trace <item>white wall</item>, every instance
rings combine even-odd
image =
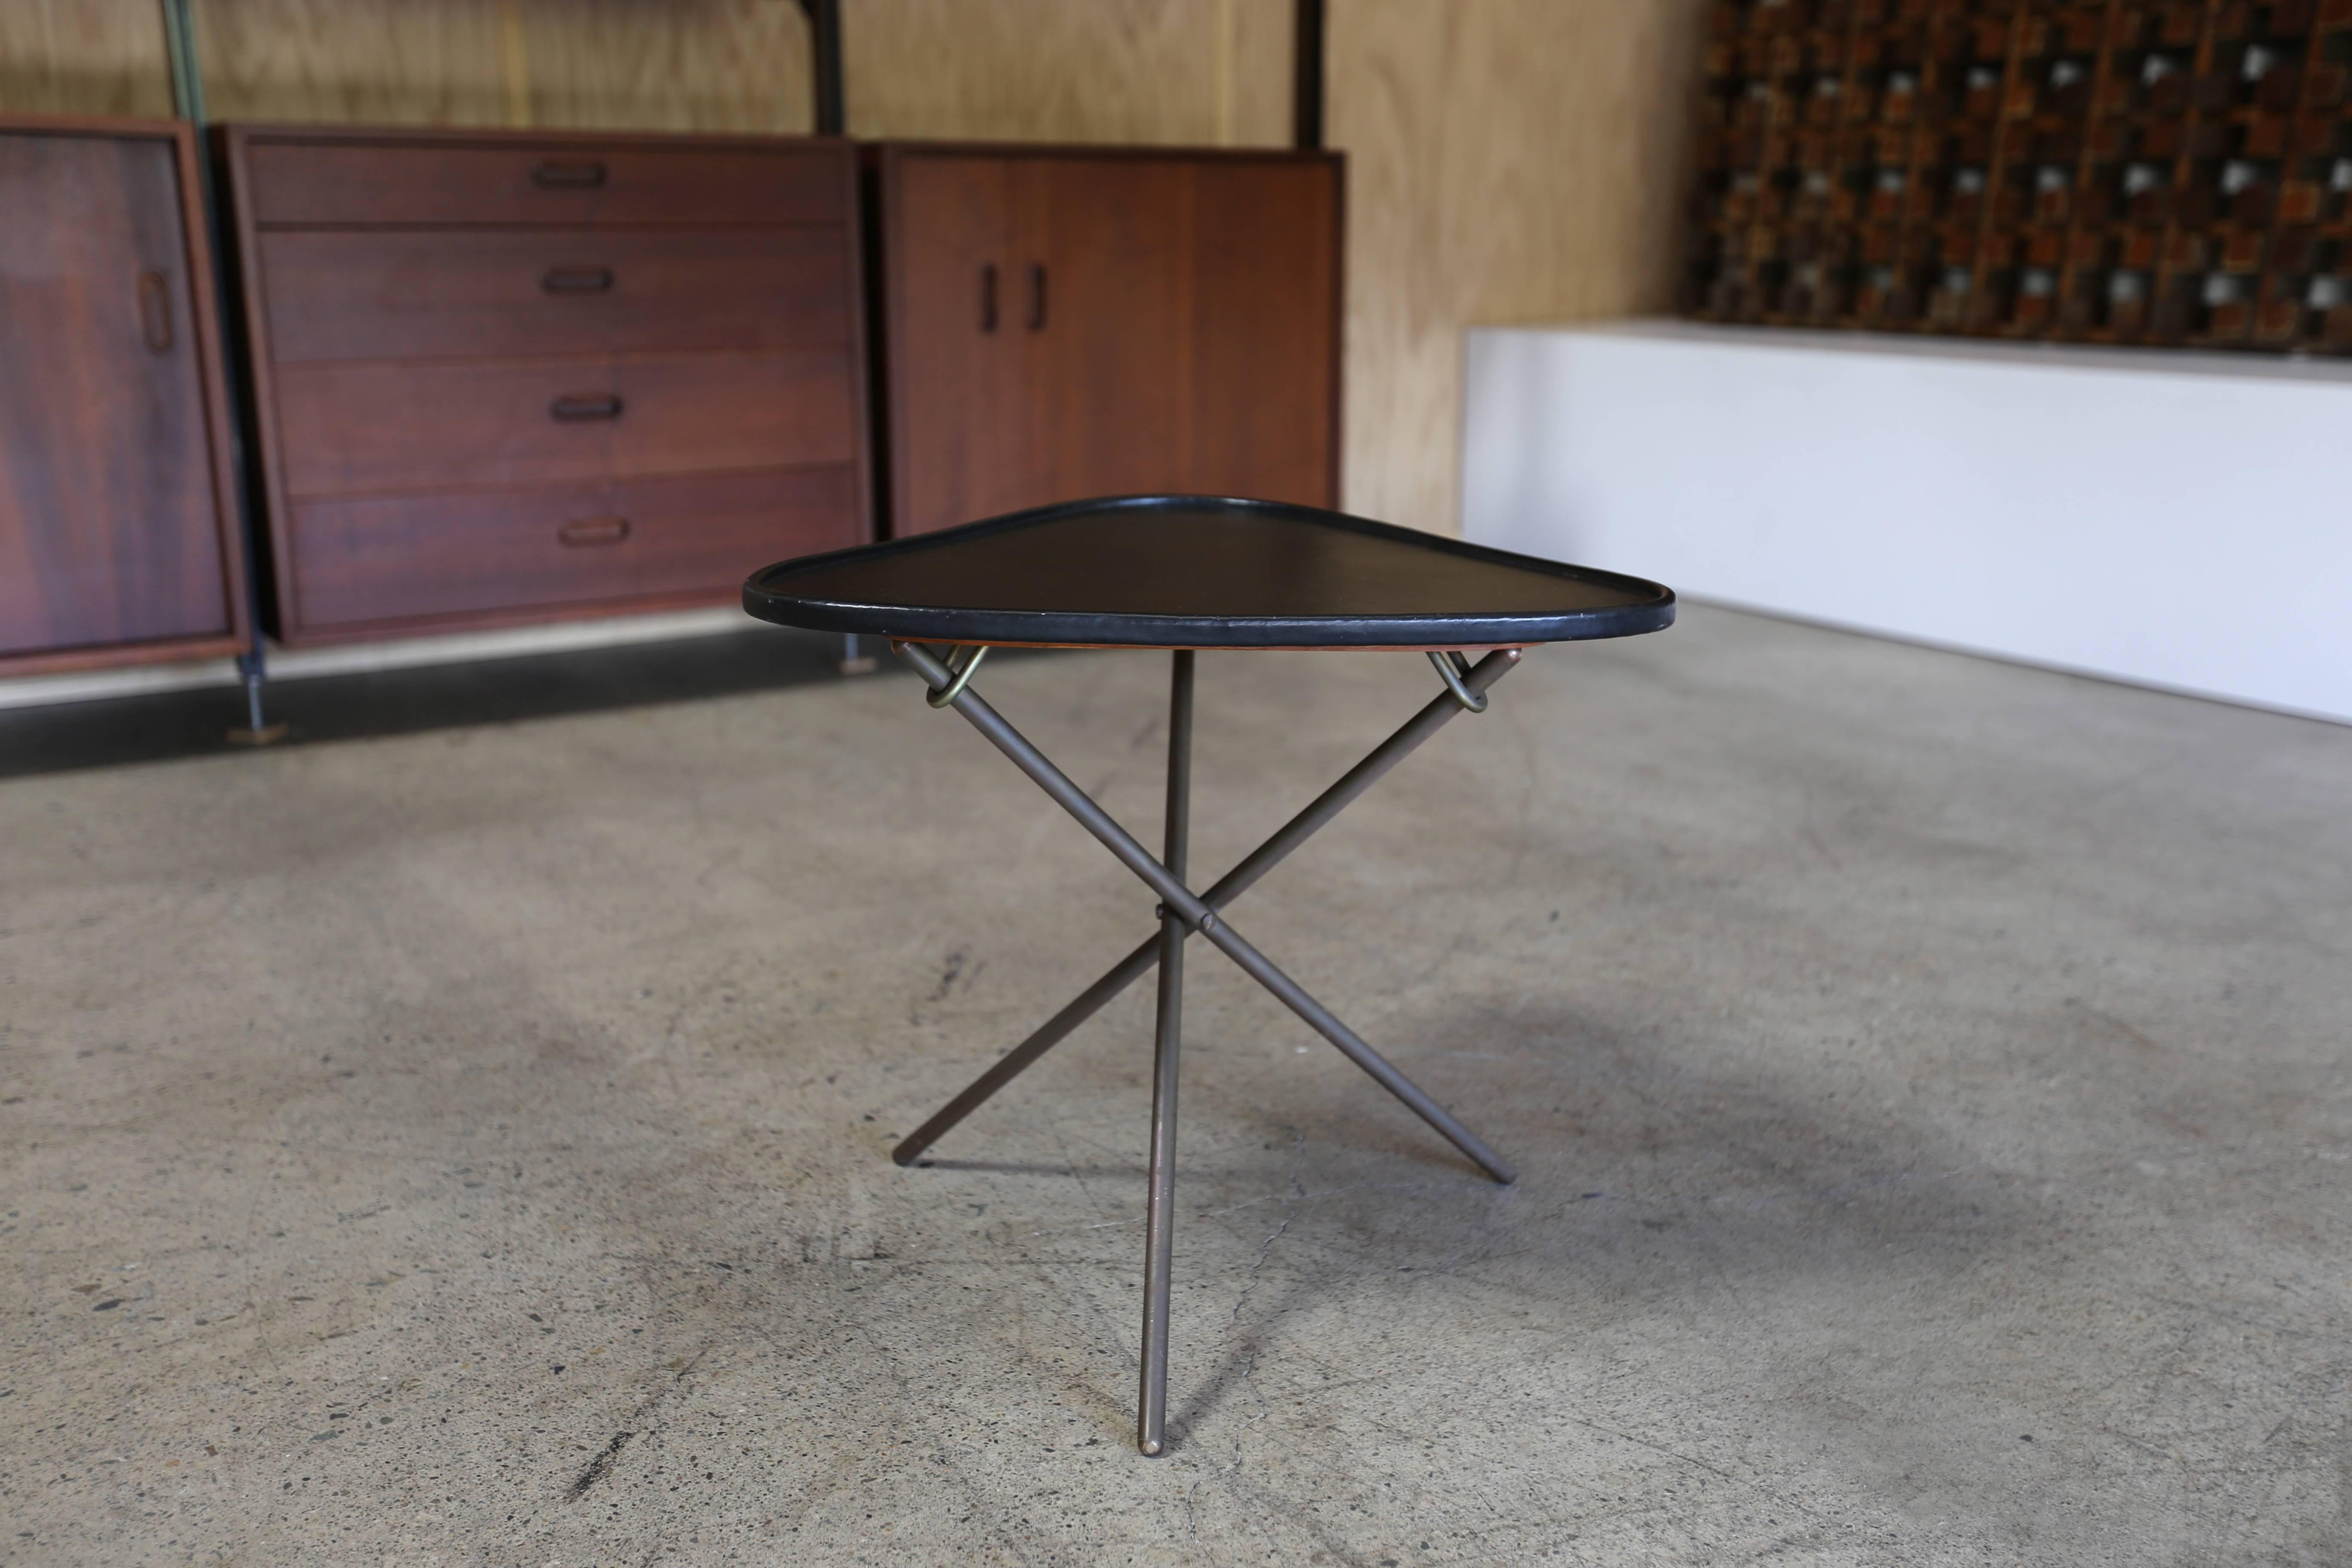
[[[1465,431],[1465,535],[1480,542],[1652,577],[1696,597],[2352,722],[2352,364],[2220,355],[1980,343],[1640,322],[1591,329],[1477,329],[1469,333]]]

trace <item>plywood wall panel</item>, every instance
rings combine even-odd
[[[805,133],[812,116],[806,25],[793,0],[406,0],[394,5],[352,0],[197,0],[194,9],[211,112],[224,120]]]
[[[509,7],[520,16],[521,53],[529,73],[530,123],[604,129],[806,135],[814,125],[809,34],[805,18],[794,0],[673,0],[656,5],[642,0],[532,0]]]
[[[1289,138],[1291,0],[845,0],[843,23],[849,131],[865,137],[1279,145]]]
[[[210,114],[223,120],[429,124],[500,124],[506,121],[508,96],[502,58],[499,7],[484,0],[404,0],[395,5],[334,4],[318,0],[196,0],[193,11]]]
[[[167,116],[173,110],[159,0],[0,0],[0,112],[145,116]]]
[[[1458,531],[1462,329],[1469,324],[1591,318],[1662,310],[1669,306],[1703,0],[1328,0],[1328,141],[1349,153],[1350,173],[1344,504],[1369,515],[1446,532]]]

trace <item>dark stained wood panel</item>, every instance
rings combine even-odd
[[[277,378],[287,493],[295,498],[853,461],[858,451],[847,344],[742,354],[673,354],[538,360],[297,364],[278,368]]]
[[[814,226],[700,229],[272,230],[258,239],[272,351],[281,365],[311,361],[510,356],[667,350],[769,348],[850,342],[854,297],[845,266],[845,237],[837,227]]]
[[[898,532],[924,531],[1024,506],[1038,486],[1027,451],[1026,359],[1032,342],[1023,317],[1015,236],[1014,169],[1003,159],[942,157],[910,159],[900,164],[885,194],[898,226],[890,258],[894,480]]]
[[[0,655],[233,635],[237,616],[226,566],[202,339],[175,144],[167,127],[141,135],[34,133],[0,124]]]
[[[1203,492],[1329,506],[1338,499],[1342,164],[1327,155],[1234,155],[1179,151],[927,146],[879,152],[895,533],[920,532],[1038,505],[1112,494]],[[982,302],[992,273],[996,308],[992,330]]]
[[[219,134],[238,214],[279,636],[295,644],[726,601],[757,548],[824,549],[871,536],[855,153],[844,142],[808,139],[231,126]]]
[[[1180,492],[1195,488],[1200,476],[1192,458],[1194,270],[1192,194],[1195,171],[1184,161],[1131,158],[1039,158],[1022,162],[1024,329],[1034,342],[1028,399],[1034,486],[1023,507],[1112,494]],[[1040,266],[1045,288],[1042,318],[1024,291]],[[1248,395],[1244,388],[1228,388],[1225,395]]]
[[[683,148],[570,142],[362,142],[256,137],[248,151],[254,221],[261,226],[530,225],[789,223],[844,224],[850,220],[849,190],[838,150]]]
[[[1190,420],[1192,488],[1202,492],[1334,508],[1338,505],[1339,359],[1340,183],[1329,163],[1254,162],[1199,165],[1193,172],[1192,364]]]
[[[306,625],[320,627],[631,600],[650,595],[732,602],[749,573],[772,560],[845,547],[863,540],[856,472],[846,463],[826,467],[594,483],[538,489],[310,501],[298,506],[297,590]]]

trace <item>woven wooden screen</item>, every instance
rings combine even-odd
[[[1697,206],[1683,298],[1686,313],[1703,320],[2109,342],[2352,353],[2352,0],[1715,0],[1706,64]]]

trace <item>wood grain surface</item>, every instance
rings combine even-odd
[[[1704,0],[1329,0],[1328,140],[1350,157],[1346,500],[1348,510],[1412,526],[1458,532],[1462,332],[1470,324],[1596,318],[1662,310],[1669,307]]]
[[[1663,309],[1668,302],[1703,0],[1328,0],[1328,139],[1350,154],[1346,504],[1370,514],[1452,531],[1456,525],[1461,329],[1470,323],[1593,317]],[[195,10],[214,112],[222,118],[801,132],[810,124],[804,24],[787,0],[197,0]],[[1264,145],[1288,139],[1292,0],[843,0],[849,127],[858,136]],[[159,29],[148,0],[4,0],[0,22],[0,106],[113,110],[167,102]]]
[[[1289,140],[1293,0],[844,0],[844,25],[848,131],[860,137],[1179,143],[1206,145],[1281,145]]]
[[[776,0],[197,0],[194,10],[212,113],[225,120],[806,133],[812,125],[806,28],[797,6]]]
[[[1015,165],[1003,158],[940,157],[896,160],[880,185],[887,209],[888,385],[893,422],[912,437],[888,443],[895,474],[888,526],[903,534],[1018,509],[1032,488],[1025,442],[1026,339],[1017,313]]]
[[[843,237],[835,226],[796,226],[724,228],[337,229],[267,232],[259,237],[259,265],[266,278],[270,339],[278,363],[779,347],[850,341],[853,289],[845,274]]]
[[[298,505],[296,574],[300,602],[310,630],[462,616],[470,625],[499,612],[686,595],[730,603],[752,564],[859,543],[856,474],[845,464],[800,468],[614,480],[524,489],[310,501]]]
[[[222,651],[244,627],[241,580],[231,573],[219,371],[205,253],[189,228],[193,140],[169,122],[110,121],[86,125],[0,121],[0,667],[13,671]]]
[[[0,112],[158,117],[173,110],[159,5],[155,0],[0,0]]]
[[[910,534],[1057,500],[1144,492],[1209,493],[1331,505],[1335,490],[1339,163],[1328,156],[1248,153],[1178,154],[1148,149],[967,149],[886,147],[879,158],[893,464],[892,531]]]
[[[806,22],[790,0],[194,0],[193,8],[211,114],[224,120],[805,133],[813,121]],[[1293,0],[844,0],[849,126],[854,134],[1246,145],[1285,142],[1289,129]],[[171,97],[156,0],[7,0],[0,5],[0,109],[92,113],[166,113]]]
[[[744,353],[672,353],[458,362],[312,363],[278,366],[275,376],[288,499],[852,461],[858,456],[853,408],[843,389],[851,384],[850,345],[845,344]],[[559,400],[609,400],[610,416],[565,418],[554,412]]]
[[[851,199],[836,142],[664,142],[657,139],[616,145],[560,138],[478,137],[435,132],[363,140],[305,131],[255,139],[250,149],[255,222],[260,226],[464,224],[525,225],[801,223],[840,225],[850,221]]]

